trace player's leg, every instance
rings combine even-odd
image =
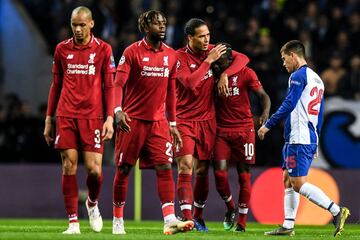
[[[88,190],[88,197],[85,203],[86,208],[88,213],[90,225],[92,229],[96,232],[100,232],[102,230],[103,224],[102,218],[99,210],[98,203],[98,199],[100,192],[103,180],[102,171],[102,154],[95,152],[83,152],[84,164],[87,171],[87,176],[86,183]]]
[[[113,182],[113,223],[112,234],[126,234],[124,226],[124,213],[123,215],[126,200],[126,196],[128,187],[128,179],[132,168],[135,164],[140,155],[140,153],[143,147],[148,134],[149,130],[144,122],[133,118],[129,124],[132,130],[128,133],[123,132],[118,129],[116,133],[115,150],[115,160],[116,170]]]
[[[77,179],[76,172],[77,174],[78,152],[76,149],[67,149],[60,151],[62,162],[62,189],[66,211],[67,211],[69,222],[69,226],[67,230],[62,233],[64,234],[80,234],[80,228],[78,220],[78,190]]]
[[[103,181],[102,170],[102,164],[103,142],[101,138],[101,131],[103,124],[103,120],[99,119],[77,119],[77,126],[79,129],[80,143],[80,147],[83,155],[84,163],[87,172],[87,176],[86,183],[88,190],[88,197],[85,203],[87,211],[89,216],[89,220],[91,228],[96,232],[100,232],[102,230],[103,224],[102,218],[98,206],[98,199]]]
[[[195,224],[191,221],[181,221],[176,218],[175,213],[174,205],[175,195],[175,186],[173,178],[171,164],[161,164],[155,166],[157,179],[157,188],[159,196],[162,206],[162,211],[164,222],[164,234],[168,235],[191,230]]]
[[[282,151],[283,157],[283,182],[285,190],[284,191],[284,220],[282,225],[278,228],[268,232],[265,232],[265,235],[286,235],[291,236],[295,235],[294,226],[296,215],[300,200],[300,195],[293,188],[291,184],[288,171],[286,167],[287,165],[286,159],[289,159],[289,153],[291,156],[291,152],[289,152],[289,145],[285,144]]]
[[[203,212],[206,202],[208,196],[209,186],[208,171],[214,148],[215,144],[216,134],[216,122],[215,118],[209,120],[196,122],[195,128],[196,132],[196,136],[197,142],[195,147],[197,159],[195,159],[194,164],[195,181],[194,188],[194,214],[193,214],[195,226],[198,231],[203,231],[207,233],[208,229],[205,224],[203,217]]]
[[[112,233],[115,234],[126,234],[124,227],[124,209],[126,198],[128,186],[128,178],[132,168],[132,165],[124,163],[116,168],[115,176],[113,182],[113,226]]]
[[[196,229],[199,231],[207,232],[208,230],[207,226],[205,224],[203,217],[203,211],[205,207],[208,195],[209,189],[208,168],[209,170],[210,161],[208,160],[200,160],[196,158],[194,158],[194,171],[195,175],[194,192],[194,212],[193,217]]]
[[[224,201],[227,208],[224,219],[223,225],[225,230],[228,231],[233,227],[236,213],[235,203],[234,202],[230,189],[228,177],[228,161],[231,155],[231,150],[226,141],[219,136],[217,136],[215,144],[214,157],[214,172],[216,188],[219,194]]]
[[[288,160],[289,163],[287,167],[289,173],[291,185],[293,186],[294,190],[310,200],[312,202],[324,209],[327,210],[333,215],[336,229],[334,235],[335,236],[341,234],[345,221],[350,214],[349,210],[346,208],[341,208],[328,197],[321,189],[316,186],[312,184],[307,182],[307,176],[313,157],[316,152],[316,145],[298,145],[289,147],[294,148],[293,152],[297,152]],[[289,169],[293,169],[290,173]]]
[[[245,231],[246,227],[246,222],[251,194],[251,182],[250,165],[242,162],[238,162],[236,167],[237,167],[238,178],[240,189],[239,187],[238,208],[238,213],[239,213],[237,221],[237,225],[235,231],[241,232]]]
[[[80,231],[78,219],[78,190],[77,179],[76,172],[77,174],[78,156],[78,130],[75,119],[60,117],[56,117],[56,137],[54,145],[56,149],[60,150],[60,153],[62,161],[62,189],[64,200],[65,208],[68,215],[69,222],[69,226],[67,230],[62,233],[67,234],[80,234]]]

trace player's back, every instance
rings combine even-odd
[[[285,138],[288,134],[288,139],[286,139],[289,143],[310,144],[317,144],[323,116],[323,101],[324,85],[320,77],[312,69],[307,66],[303,66],[290,76],[289,85],[291,80],[293,84],[299,84],[304,83],[304,87],[299,100],[293,111],[291,113],[285,124]]]

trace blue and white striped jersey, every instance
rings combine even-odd
[[[310,68],[306,64],[290,75],[289,82],[289,87],[287,95],[285,99],[279,108],[264,125],[269,129],[278,124],[282,119],[286,118],[284,129],[284,137],[286,143],[295,144],[317,144],[323,117],[323,101],[324,85],[320,77]]]

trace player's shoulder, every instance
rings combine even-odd
[[[162,41],[162,46],[165,51],[168,52],[175,54],[175,50],[170,46],[163,42]]]
[[[305,81],[307,77],[307,70],[310,69],[306,66],[303,66],[301,67],[297,70],[291,74],[291,78],[292,80],[301,81]]]
[[[66,39],[60,42],[56,45],[56,49],[58,50],[60,49],[64,49],[72,46],[73,44],[73,38],[68,38],[70,39]]]

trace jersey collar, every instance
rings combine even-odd
[[[154,51],[155,52],[163,51],[164,49],[163,43],[161,41],[160,44],[159,49],[156,49],[151,46],[151,44],[147,41],[145,37],[141,40],[141,44],[145,47],[145,49]]]
[[[92,48],[93,45],[96,40],[95,39],[93,34],[91,32],[91,38],[88,44],[84,45],[78,45],[75,43],[74,36],[71,40],[72,48],[81,50],[83,49]]]

